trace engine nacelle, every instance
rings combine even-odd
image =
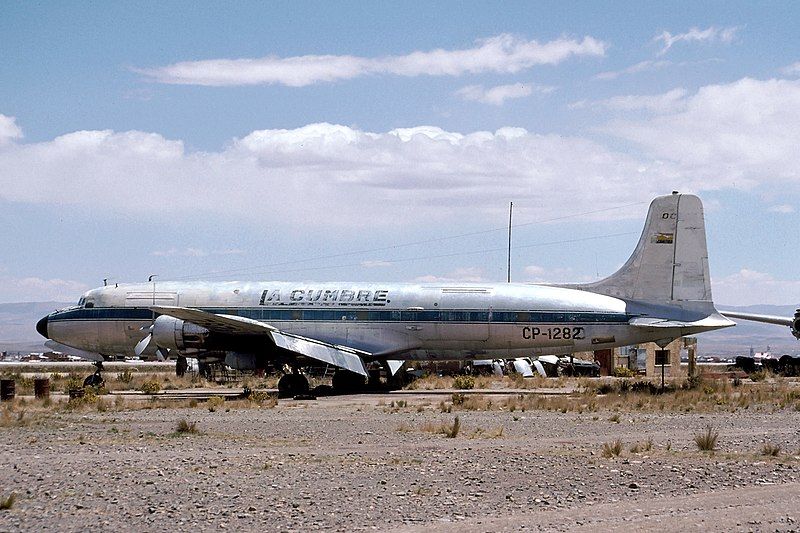
[[[260,368],[264,368],[264,362],[259,359],[257,355],[253,354],[236,352],[227,352],[224,361],[225,364],[230,367],[239,370],[243,370],[252,371]]]
[[[794,315],[794,319],[792,323],[791,328],[792,333],[796,338],[800,340],[800,309],[797,309]]]
[[[210,333],[208,329],[202,327],[192,323],[166,315],[161,315],[156,318],[153,325],[152,336],[153,340],[158,347],[170,350],[174,350],[180,353],[188,354],[209,349],[209,339]]]

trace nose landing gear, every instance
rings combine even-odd
[[[104,380],[101,374],[101,372],[103,369],[102,361],[97,361],[92,363],[96,368],[95,373],[86,377],[83,383],[83,387],[93,387],[97,388],[104,385]]]

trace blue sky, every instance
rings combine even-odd
[[[705,202],[715,299],[722,304],[800,304],[796,238],[800,192],[800,42],[795,31],[800,9],[795,3],[591,3],[400,3],[146,3],[137,5],[81,2],[43,3],[4,2],[0,7],[0,198],[0,301],[71,300],[106,277],[120,282],[159,278],[266,279],[505,280],[505,223],[509,200],[515,203],[513,278],[518,281],[583,281],[609,274],[625,260],[634,246],[650,199],[675,189],[699,194]]]

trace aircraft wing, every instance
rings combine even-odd
[[[778,325],[792,326],[794,319],[793,317],[784,317],[772,315],[768,315],[745,313],[730,311],[720,311],[720,313],[727,317],[735,319],[740,319]]]
[[[237,316],[211,313],[197,309],[169,306],[151,306],[151,310],[157,313],[170,316],[190,322],[214,332],[229,334],[252,335],[264,335],[277,347],[285,350],[351,371],[366,377],[369,376],[362,357],[372,357],[370,353],[345,346],[331,344],[326,342],[282,331],[268,324],[251,319]]]
[[[714,314],[697,321],[684,321],[653,317],[636,317],[629,320],[629,325],[637,327],[672,328],[712,327],[721,328],[734,326],[735,323],[718,314]]]

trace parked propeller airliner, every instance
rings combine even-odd
[[[57,311],[38,321],[37,331],[56,342],[80,350],[82,356],[100,361],[107,357],[137,355],[195,357],[202,363],[221,362],[238,369],[295,368],[280,380],[279,387],[283,393],[303,393],[309,384],[299,368],[312,364],[335,365],[334,389],[354,390],[364,383],[371,365],[381,365],[393,375],[405,360],[449,360],[517,357],[535,354],[595,350],[654,341],[664,346],[675,338],[735,325],[716,311],[711,294],[703,208],[697,196],[675,193],[653,199],[640,240],[629,260],[612,276],[594,283],[557,286],[511,283],[237,282],[152,283],[105,286],[86,292],[75,307]]]
[[[763,323],[785,326],[789,327],[793,336],[800,340],[800,307],[795,311],[794,316],[782,316],[758,314],[749,313],[734,311],[721,311],[720,313],[729,318],[745,320]]]

